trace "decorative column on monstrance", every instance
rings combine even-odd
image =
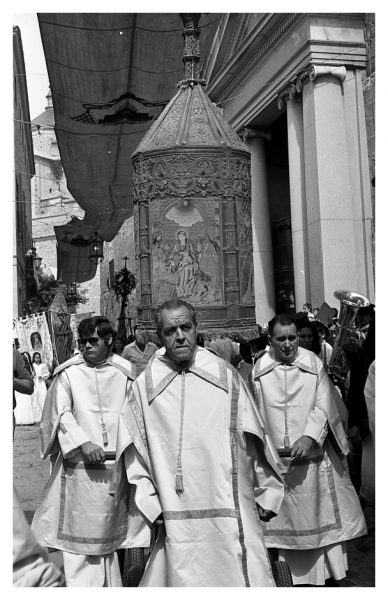
[[[147,133],[132,156],[135,236],[138,276],[138,326],[154,330],[153,314],[163,301],[179,297],[193,304],[197,309],[200,331],[218,333],[240,333],[242,338],[256,335],[255,322],[251,208],[250,155],[246,145],[223,118],[222,111],[213,104],[204,91],[205,83],[199,76],[199,14],[181,14],[183,25],[185,78],[178,85],[179,90]]]

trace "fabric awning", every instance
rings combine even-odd
[[[176,92],[176,85],[184,76],[182,57],[183,51],[182,22],[178,14],[130,13],[39,13],[38,18],[52,95],[56,136],[69,191],[85,213],[83,220],[73,218],[70,223],[55,228],[63,282],[86,281],[94,276],[96,267],[88,259],[88,248],[72,244],[73,239],[80,235],[87,238],[96,231],[105,241],[112,241],[125,219],[132,215],[131,172],[131,156],[150,126]],[[202,14],[200,25],[201,33],[200,44],[202,58],[207,55],[221,17],[221,13]]]

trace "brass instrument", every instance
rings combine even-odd
[[[339,290],[334,292],[334,296],[340,301],[340,310],[338,320],[339,329],[334,344],[329,367],[330,371],[342,384],[345,380],[349,369],[349,365],[343,350],[344,344],[352,342],[360,345],[364,339],[362,333],[356,328],[354,324],[357,313],[359,309],[370,305],[370,301],[364,296],[355,292]]]

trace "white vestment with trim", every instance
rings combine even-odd
[[[291,567],[294,583],[302,584],[324,585],[325,578],[332,577],[339,579],[345,576],[347,565],[345,546],[344,542],[366,534],[365,518],[349,476],[346,458],[349,449],[343,425],[343,418],[338,409],[338,399],[321,360],[312,352],[299,347],[295,360],[287,365],[275,360],[271,351],[266,353],[254,364],[253,375],[257,403],[275,446],[279,450],[289,443],[290,448],[303,434],[316,440],[308,457],[300,460],[283,459],[283,468],[286,490],[280,513],[264,527],[267,547],[281,548],[280,558],[285,558]]]
[[[234,367],[204,348],[197,347],[193,364],[183,372],[176,369],[167,357],[156,355],[136,381],[120,418],[117,451],[116,493],[119,501],[121,488],[127,480],[136,486],[135,502],[150,524],[163,512],[165,527],[161,530],[146,567],[141,586],[242,587],[275,585],[266,549],[256,503],[267,509],[278,511],[283,497],[284,485],[278,468],[279,458],[262,427],[262,422],[250,392]],[[180,476],[183,490],[176,493]]]
[[[89,366],[79,354],[56,369],[54,380],[48,392],[41,421],[42,457],[58,454],[49,480],[44,489],[40,505],[34,516],[32,528],[38,541],[44,546],[80,555],[97,556],[107,555],[120,548],[149,546],[149,529],[131,499],[132,490],[128,487],[119,505],[109,492],[114,466],[114,458],[103,463],[85,463],[79,446],[88,440],[101,446],[106,452],[115,453],[116,446],[118,418],[125,399],[129,394],[133,379],[130,363],[116,355],[110,355],[104,365],[96,367]],[[101,418],[104,424],[107,436],[107,445],[104,445]]]

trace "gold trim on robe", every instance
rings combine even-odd
[[[42,457],[57,456],[53,471],[44,489],[40,505],[34,516],[32,527],[38,540],[42,545],[78,554],[95,555],[108,554],[119,548],[149,546],[149,529],[133,501],[134,488],[127,485],[118,504],[109,492],[114,469],[114,460],[107,460],[103,463],[85,463],[79,446],[87,440],[99,445],[108,452],[115,454],[116,448],[118,418],[124,402],[129,395],[133,380],[131,364],[120,357],[111,354],[104,365],[94,367],[86,363],[82,356],[74,357],[56,369],[54,380],[47,395],[41,424],[42,444]]]
[[[284,491],[283,481],[277,466],[280,460],[265,430],[250,392],[234,367],[205,349],[198,347],[192,364],[182,373],[164,356],[154,358],[134,383],[128,400],[125,404],[119,421],[116,472],[116,497],[118,502],[125,478],[136,487],[135,502],[150,525],[163,512],[165,526],[149,558],[141,586],[243,586],[274,586],[272,575],[257,509],[257,502],[265,509],[279,510]],[[183,490],[177,493],[175,485],[177,454],[181,449]],[[184,381],[184,417],[181,410],[183,377]]]

